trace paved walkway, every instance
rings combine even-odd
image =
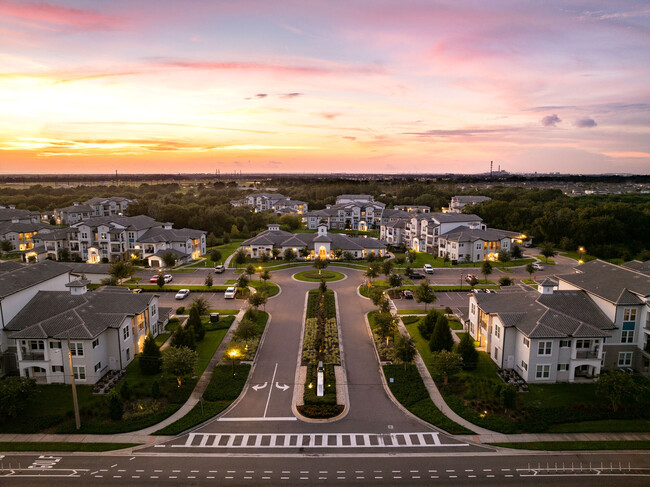
[[[460,435],[455,437],[457,438],[480,443],[492,443],[503,442],[507,443],[514,442],[546,442],[550,441],[554,442],[575,441],[650,441],[650,433],[557,433],[521,434],[511,434],[489,433],[490,434],[467,435]]]

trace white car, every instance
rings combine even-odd
[[[170,274],[166,274],[165,273],[164,278],[165,283],[168,283],[172,281],[173,280],[173,276]]]
[[[224,297],[227,299],[234,299],[236,294],[236,288],[231,286],[226,289]]]
[[[544,270],[544,266],[538,263],[534,263],[533,266],[534,269],[537,270]]]
[[[424,267],[424,272],[428,274],[433,274],[434,272],[434,271],[433,267],[429,264],[425,264]]]
[[[188,289],[180,289],[175,296],[175,299],[180,300],[184,299],[186,297],[190,294],[190,290]]]

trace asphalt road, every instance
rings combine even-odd
[[[304,485],[312,483],[351,485],[525,485],[646,485],[650,485],[650,454],[639,452],[530,453],[510,451],[461,441],[439,431],[407,413],[392,401],[385,391],[374,347],[364,316],[373,308],[370,301],[359,296],[356,290],[362,281],[362,272],[344,268],[336,268],[348,277],[344,280],[327,284],[337,295],[349,402],[345,416],[334,422],[305,422],[294,415],[292,403],[306,295],[317,284],[294,281],[291,276],[298,270],[273,271],[273,281],[280,285],[281,293],[267,302],[266,309],[271,315],[248,385],[239,400],[222,416],[161,444],[136,448],[133,453],[117,453],[42,455],[32,453],[0,455],[0,485],[78,484],[111,485],[162,483],[176,485],[244,485],[256,482],[269,485]],[[222,293],[204,293],[212,308],[232,308],[242,306],[242,300],[225,300]],[[439,293],[437,305],[467,306],[467,293]],[[173,278],[176,284],[201,283],[206,271],[200,270],[195,273],[179,273]],[[461,274],[446,276],[449,270],[438,270],[429,279],[435,284],[459,278]],[[164,293],[160,305],[175,307],[181,303]],[[232,278],[228,273],[217,276],[215,284]],[[418,308],[411,300],[397,307]],[[563,273],[558,264],[554,269],[541,272]],[[504,292],[525,292],[519,287]]]

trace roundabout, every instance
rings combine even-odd
[[[329,282],[338,281],[344,279],[346,276],[342,273],[336,271],[326,270],[322,270],[320,274],[317,270],[310,270],[296,273],[292,277],[296,280],[308,282],[319,282],[322,280]]]

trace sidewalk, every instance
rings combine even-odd
[[[188,414],[199,401],[210,382],[215,367],[220,361],[232,337],[246,310],[240,310],[205,370],[188,399],[179,410],[161,422],[141,430],[111,435],[91,434],[45,434],[41,433],[31,434],[0,434],[0,442],[68,442],[91,443],[130,443],[151,444],[168,440],[166,436],[152,436],[153,433],[173,423]]]
[[[480,443],[499,443],[503,442],[507,443],[514,442],[544,442],[553,441],[557,442],[572,441],[650,441],[650,433],[561,433],[515,434],[488,433],[490,434],[466,435],[460,435],[455,437],[457,438]]]

